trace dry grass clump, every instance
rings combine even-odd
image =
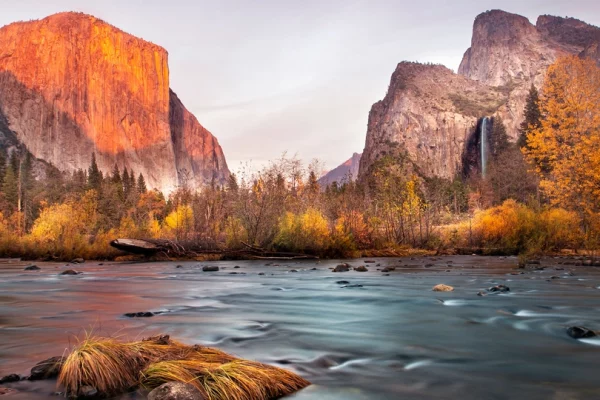
[[[289,371],[268,365],[245,360],[236,359],[225,364],[211,363],[195,360],[182,360],[161,362],[152,364],[142,372],[142,384],[149,389],[155,388],[165,383],[174,381],[186,383],[193,385],[209,400],[246,400],[275,399],[292,393],[309,385],[309,382]]]
[[[141,354],[131,347],[110,338],[100,338],[88,337],[77,346],[66,359],[59,375],[58,382],[63,385],[68,393],[78,394],[79,388],[87,385],[95,387],[99,392],[110,395],[124,392],[137,385],[138,379],[137,371],[146,364]]]
[[[140,385],[148,389],[153,389],[167,382],[182,382],[191,384],[197,388],[210,400],[258,400],[275,399],[292,393],[309,385],[309,382],[289,371],[265,364],[239,359],[218,349],[196,345],[191,346],[172,340],[167,336],[157,336],[140,341],[121,343],[114,339],[89,337],[79,343],[67,358],[59,376],[59,383],[63,385],[69,395],[76,395],[82,386],[94,386],[99,393],[108,396],[126,392]]]

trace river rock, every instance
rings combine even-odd
[[[155,314],[151,312],[137,312],[133,313],[126,313],[123,315],[129,318],[138,318],[149,317],[153,317]]]
[[[189,384],[178,382],[168,382],[151,391],[148,396],[148,400],[206,400],[206,397],[195,387]]]
[[[341,287],[343,288],[362,288],[363,286],[364,285],[356,284],[351,284],[353,285],[347,285]]]
[[[219,267],[217,266],[204,266],[202,269],[202,271],[207,272],[214,272],[219,271]]]
[[[85,260],[82,258],[76,258],[72,260],[71,259],[71,263],[76,264],[80,264],[85,263]]]
[[[348,264],[344,263],[345,264],[340,264],[335,267],[332,272],[347,272],[350,270],[350,266]]]
[[[21,380],[20,376],[16,374],[11,374],[0,378],[0,384],[7,383],[17,382]]]
[[[567,328],[567,334],[571,337],[575,339],[589,338],[598,336],[597,335],[597,333],[585,327],[575,326]]]
[[[82,273],[75,270],[71,269],[68,269],[60,273],[60,275],[78,275]]]
[[[435,286],[434,286],[432,290],[438,292],[449,292],[454,290],[455,289],[451,286],[443,284],[439,284]]]
[[[30,265],[24,268],[25,271],[36,271],[42,269],[35,265]]]
[[[376,261],[372,260],[367,260],[363,261],[367,264],[370,263],[376,263]]]
[[[57,377],[62,367],[64,360],[64,358],[60,356],[55,356],[40,362],[33,367],[30,375],[29,380],[38,380],[49,379]]]
[[[354,270],[358,272],[368,272],[368,269],[364,266],[358,266],[360,267],[355,267]]]
[[[234,269],[238,269],[242,267],[236,265],[235,267],[234,265]]]
[[[503,285],[496,285],[498,286],[494,286],[487,289],[490,292],[496,292],[503,293],[511,291],[509,290],[511,289],[507,286]]]

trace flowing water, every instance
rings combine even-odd
[[[559,265],[560,260],[547,260],[548,269],[516,275],[516,259],[467,256],[435,258],[375,259],[366,272],[331,273],[336,261],[291,262],[265,266],[265,261],[116,263],[88,262],[76,268],[84,273],[76,276],[58,276],[65,264],[38,263],[42,271],[23,271],[24,263],[0,261],[0,377],[14,372],[24,374],[38,361],[62,353],[89,329],[99,334],[136,338],[165,333],[185,342],[215,346],[238,356],[292,369],[314,384],[289,398],[297,400],[322,399],[600,399],[600,339],[575,340],[567,336],[564,329],[574,324],[600,330],[600,268]],[[6,385],[19,390],[12,399],[51,399],[56,389],[53,382],[24,382]],[[499,283],[510,287],[510,293],[479,297],[476,293]],[[159,311],[165,312],[150,318],[125,318],[124,312]],[[443,293],[430,291],[438,282],[455,286],[455,292]],[[220,265],[220,272],[201,272],[202,265]],[[390,265],[399,267],[387,277],[377,269]],[[365,260],[349,260],[351,266],[365,265]],[[124,398],[143,398],[142,394],[131,394]]]

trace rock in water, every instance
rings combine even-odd
[[[207,272],[212,272],[219,271],[219,267],[217,266],[204,266],[202,269],[202,271]]]
[[[41,20],[14,23],[0,28],[0,109],[17,137],[35,157],[51,163],[62,171],[88,170],[94,151],[100,170],[110,172],[116,163],[121,170],[125,167],[143,175],[149,188],[169,193],[184,179],[194,188],[214,180],[223,184],[229,174],[223,152],[216,138],[200,124],[169,88],[168,52],[161,47],[128,34],[97,18],[80,13],[67,12],[53,15]],[[186,177],[177,176],[185,169]]]
[[[436,292],[449,292],[454,290],[455,289],[451,286],[443,284],[439,284],[435,286],[434,286],[432,290]]]
[[[82,273],[71,269],[69,269],[60,273],[60,275],[77,275]]]
[[[584,327],[574,326],[573,327],[569,327],[567,330],[567,334],[571,337],[575,339],[579,339],[596,337],[597,333],[596,332]]]
[[[20,376],[16,374],[11,374],[0,378],[0,384],[4,383],[8,383],[17,382],[21,380]]]
[[[487,289],[490,292],[496,292],[503,293],[511,291],[509,290],[511,289],[507,286],[501,284],[501,285],[494,286]]]
[[[137,312],[133,313],[126,313],[123,315],[129,318],[136,318],[153,317],[155,314],[151,312]]]
[[[368,269],[364,266],[360,266],[353,269],[356,271],[359,272],[368,272]]]
[[[45,360],[38,363],[31,369],[30,380],[38,380],[49,379],[57,377],[62,367],[64,361],[64,357],[56,356]]]
[[[85,263],[85,260],[82,258],[76,258],[72,260],[71,263],[76,264],[81,264]]]
[[[189,384],[178,382],[168,382],[151,391],[148,396],[148,400],[207,400],[200,391],[193,386]]]
[[[26,271],[36,271],[42,269],[38,267],[39,266],[34,265],[30,265],[23,269]]]
[[[345,264],[340,264],[335,267],[332,272],[347,272],[350,270],[350,266],[348,264],[344,263]]]

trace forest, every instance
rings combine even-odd
[[[297,252],[325,257],[355,257],[363,255],[399,255],[417,251],[445,253],[481,251],[490,254],[534,254],[597,249],[600,241],[600,69],[594,62],[573,56],[559,59],[549,69],[542,89],[530,88],[518,142],[510,142],[501,119],[494,116],[490,144],[490,156],[485,179],[479,173],[461,174],[452,180],[424,177],[402,149],[392,145],[387,155],[376,161],[360,180],[320,187],[318,180],[321,173],[318,161],[306,166],[297,158],[284,155],[259,171],[232,174],[224,185],[213,183],[195,191],[183,185],[167,197],[156,190],[148,190],[143,176],[115,166],[111,173],[102,174],[93,157],[87,172],[62,173],[51,165],[36,163],[25,148],[9,152],[0,150],[0,256],[69,260],[76,257],[96,259],[113,258],[122,254],[108,245],[115,238],[161,238],[191,244],[208,252],[228,251],[251,246],[277,251]]]

